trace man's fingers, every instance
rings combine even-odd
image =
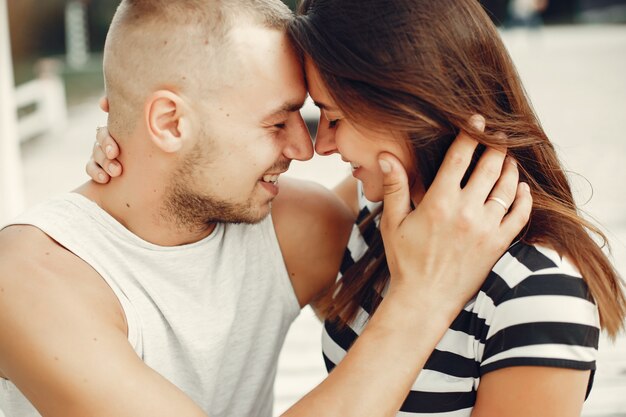
[[[108,183],[111,177],[91,158],[86,165],[86,172],[95,182],[103,184]]]
[[[508,244],[516,237],[519,232],[528,222],[532,208],[532,196],[528,184],[524,183],[520,183],[517,188],[515,200],[508,213],[504,218],[500,226],[500,235]]]
[[[431,187],[439,189],[448,190],[452,187],[460,188],[460,183],[468,168],[475,150],[478,144],[478,142],[472,138],[465,132],[461,131],[449,148],[440,167]],[[478,130],[483,131],[485,126],[485,121],[483,117],[479,115],[473,115],[471,122]]]
[[[401,223],[411,210],[410,203],[410,194],[408,181],[408,177],[404,168],[398,159],[390,154],[384,153],[379,156],[379,161],[383,177],[384,203],[384,208],[381,220],[381,229],[383,232],[393,230]]]

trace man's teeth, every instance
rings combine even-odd
[[[275,184],[277,181],[279,177],[279,175],[264,175],[263,177],[263,181],[266,182]]]

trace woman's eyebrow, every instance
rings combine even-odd
[[[338,109],[332,106],[330,106],[324,103],[316,101],[314,101],[314,104],[319,108],[322,110],[333,111],[337,111]]]

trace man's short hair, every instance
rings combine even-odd
[[[219,88],[236,77],[237,55],[232,49],[228,37],[230,30],[236,25],[254,24],[277,30],[284,30],[294,16],[287,6],[279,0],[123,0],[116,11],[107,36],[104,54],[104,70],[106,93],[110,103],[109,129],[121,139],[132,132],[148,93],[160,89],[170,89],[182,95],[199,97]]]

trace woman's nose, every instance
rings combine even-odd
[[[328,124],[328,120],[322,115],[320,115],[317,132],[315,140],[315,149],[316,153],[322,156],[330,155],[338,152],[335,141],[335,134],[334,130],[329,128]]]

